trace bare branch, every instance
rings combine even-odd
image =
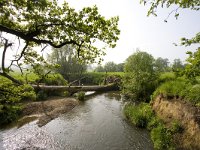
[[[19,58],[11,61],[11,62],[8,68],[12,68],[11,67],[15,61],[16,63],[17,61],[17,65],[19,61],[23,56],[24,54],[26,49],[27,49],[29,42],[26,42],[26,44],[23,49],[21,53]],[[18,66],[20,69],[21,71],[21,68],[18,64]]]

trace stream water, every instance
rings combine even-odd
[[[91,96],[89,96],[87,100],[76,107],[70,112],[62,115],[59,117],[53,120],[46,125],[41,128],[37,126],[36,121],[33,121],[24,125],[20,127],[15,127],[3,129],[0,130],[0,150],[68,150],[152,150],[153,148],[149,135],[147,131],[135,127],[128,122],[123,115],[123,107],[124,103],[121,97],[118,93],[114,92],[110,92]]]

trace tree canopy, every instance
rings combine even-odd
[[[76,54],[76,51],[73,46],[69,45],[66,45],[61,48],[53,48],[51,53],[48,56],[48,60],[49,62],[54,64],[58,64],[60,67],[56,68],[56,72],[57,72],[64,76],[65,78],[68,77],[69,74],[76,74],[84,72],[87,70],[87,66],[84,62],[80,63],[78,58]]]
[[[119,18],[115,17],[108,19],[100,15],[96,6],[92,7],[87,7],[77,12],[75,9],[69,7],[68,2],[63,2],[63,4],[58,4],[56,0],[42,0],[38,1],[34,0],[2,0],[0,3],[0,47],[3,48],[2,59],[2,63],[0,71],[0,75],[7,77],[12,81],[17,82],[13,78],[8,75],[9,71],[10,71],[13,64],[21,68],[22,64],[19,62],[23,59],[27,65],[32,59],[32,63],[33,61],[32,57],[37,59],[34,61],[40,61],[43,59],[39,56],[35,54],[37,53],[33,50],[33,47],[38,46],[43,46],[41,52],[47,46],[51,46],[55,48],[59,48],[63,46],[68,44],[72,44],[76,48],[79,58],[86,61],[90,62],[94,62],[98,56],[100,62],[101,60],[100,56],[105,54],[104,50],[107,46],[112,48],[116,46],[116,42],[120,33],[118,26],[118,22]],[[11,36],[9,35],[14,35],[19,41],[23,47],[23,48],[20,47],[17,54],[13,53],[15,59],[12,60],[8,68],[5,64],[6,51],[11,50],[8,48],[15,48],[15,41],[11,38],[7,38]],[[101,48],[95,46],[97,41],[104,44]]]
[[[123,79],[123,90],[124,94],[129,96],[134,100],[149,101],[151,95],[155,88],[155,82],[157,75],[157,74],[154,70],[155,65],[154,62],[155,61],[152,55],[151,55],[146,52],[144,52],[137,50],[137,51],[127,58],[124,68],[126,74],[124,78]]]
[[[198,10],[196,11],[200,10],[200,1],[198,0],[140,0],[140,3],[143,3],[145,6],[147,3],[150,4],[150,7],[148,11],[148,17],[150,14],[157,15],[156,12],[158,7],[167,7],[167,8],[173,5],[177,5],[178,7],[176,9],[172,10],[172,11],[169,15],[173,12],[175,13],[175,17],[178,17],[179,16],[178,9],[181,8],[188,8],[192,10]]]

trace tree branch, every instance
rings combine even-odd
[[[23,84],[21,82],[12,77],[5,72],[7,72],[5,68],[5,59],[6,51],[8,47],[12,46],[12,43],[8,43],[8,40],[4,38],[5,42],[4,44],[4,48],[2,56],[2,72],[0,72],[0,75],[5,77],[14,82],[14,83],[21,84]]]
[[[26,44],[23,49],[21,53],[19,58],[11,61],[11,62],[8,68],[12,68],[11,67],[15,61],[16,63],[17,61],[17,65],[19,61],[23,56],[24,54],[26,49],[27,49],[29,42],[26,42]],[[21,68],[18,64],[18,66],[20,69],[21,71]]]
[[[36,35],[37,37],[40,33],[40,32],[36,30],[37,31],[26,34],[24,32],[15,30],[10,28],[8,28],[4,26],[0,25],[0,31],[12,34],[17,36],[21,38],[26,41],[33,42],[34,42],[38,44],[48,44],[55,48],[60,48],[65,45],[69,44],[73,44],[78,46],[82,45],[73,40],[69,40],[61,43],[60,44],[56,44],[49,40],[43,40],[35,38]]]

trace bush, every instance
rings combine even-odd
[[[164,150],[175,149],[173,144],[173,140],[172,142],[173,138],[171,132],[169,129],[165,128],[163,124],[159,124],[159,125],[151,130],[151,138],[154,144],[154,148],[157,150]]]
[[[149,104],[147,103],[142,103],[136,106],[133,105],[129,103],[124,108],[124,113],[127,118],[135,125],[138,127],[143,127],[141,128],[147,127],[147,129],[151,130],[151,138],[153,142],[154,146],[154,148],[158,150],[169,149],[174,149],[172,132],[173,133],[175,133],[179,131],[180,129],[180,125],[177,123],[172,124],[172,128],[169,129],[165,128],[164,123],[159,119],[155,116]]]
[[[13,84],[10,80],[6,79],[7,78],[0,77],[1,81],[0,86],[0,114],[1,118],[0,120],[0,124],[3,124],[8,123],[15,120],[18,116],[21,110],[21,108],[20,101],[29,99],[34,100],[35,100],[36,96],[34,92],[32,87],[29,85],[17,85]]]
[[[150,101],[150,97],[155,89],[157,85],[157,80],[156,82],[157,76],[155,75],[150,75],[147,73],[141,72],[139,75],[135,76],[134,74],[130,73],[126,74],[123,78],[122,82],[123,82],[122,88],[122,92],[132,100],[137,101],[149,102]]]
[[[181,133],[183,130],[183,128],[180,122],[176,120],[172,122],[171,125],[170,131],[174,134],[175,133]]]
[[[147,127],[148,122],[152,119],[153,113],[153,112],[149,104],[145,103],[141,103],[140,105],[136,106],[135,106],[131,104],[126,105],[124,109],[124,113],[127,118],[129,118],[130,121],[134,124],[139,127],[143,127],[143,128]]]
[[[159,80],[159,83],[162,83],[175,80],[176,78],[176,76],[174,72],[164,72],[166,73],[161,73],[158,80]]]
[[[47,85],[67,85],[67,81],[65,80],[61,74],[48,74],[47,77],[46,77],[41,81],[43,82]]]
[[[185,97],[187,101],[188,100],[193,103],[196,104],[200,103],[200,84],[195,84],[197,85],[194,85],[190,88],[187,90],[187,93]]]
[[[46,100],[48,96],[46,92],[42,90],[40,90],[37,94],[37,100]]]
[[[77,98],[78,100],[83,101],[85,100],[85,92],[80,92],[78,93],[77,94]]]

